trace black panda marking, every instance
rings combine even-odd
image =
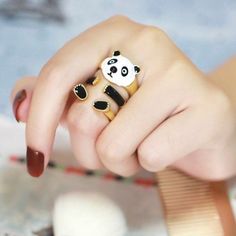
[[[120,94],[114,87],[110,85],[106,85],[104,89],[104,93],[108,95],[119,107],[123,106],[125,104],[125,100],[124,99]]]
[[[108,65],[115,64],[118,60],[115,58],[113,58],[107,62]]]
[[[123,66],[121,70],[121,74],[123,77],[127,76],[129,72],[127,67],[125,66]]]
[[[113,65],[110,69],[110,72],[115,73],[117,72],[117,68],[114,66]]]
[[[134,68],[134,69],[137,74],[141,71],[140,70],[139,66],[135,65]]]
[[[118,51],[114,51],[113,54],[113,56],[119,56],[121,54],[120,51],[116,50]]]

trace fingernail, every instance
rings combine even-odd
[[[26,90],[22,90],[18,92],[15,97],[13,104],[13,111],[15,118],[17,121],[18,123],[19,121],[19,117],[18,110],[22,102],[25,100],[26,96]]]
[[[36,151],[32,149],[29,147],[27,147],[27,155],[26,153],[27,159],[27,169],[29,174],[34,177],[38,177],[43,173],[44,169],[44,154],[42,152]]]

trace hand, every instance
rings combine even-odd
[[[115,173],[126,176],[134,174],[140,166],[149,171],[159,171],[170,165],[174,166],[196,177],[207,179],[219,179],[226,178],[236,173],[236,126],[235,111],[230,100],[225,93],[207,79],[174,44],[163,31],[157,28],[136,23],[123,16],[116,16],[89,29],[68,43],[56,53],[43,68],[37,78],[26,78],[18,82],[12,93],[12,99],[24,88],[26,92],[22,99],[16,99],[14,103],[15,112],[19,120],[26,122],[26,141],[28,146],[27,159],[29,173],[34,176],[39,176],[47,165],[51,151],[57,126],[61,122],[68,128],[74,153],[81,165],[91,169],[100,168],[104,166]],[[95,73],[101,61],[115,50],[119,50],[133,62],[141,67],[139,77],[140,87],[119,112],[110,124],[104,115],[93,110],[91,102],[101,97],[101,89],[95,86],[89,89],[90,98],[82,103],[69,96],[74,85],[84,81]],[[113,110],[117,110],[116,104],[111,101]]]

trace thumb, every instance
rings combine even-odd
[[[27,119],[29,107],[31,102],[32,95],[36,82],[36,77],[30,76],[32,77],[25,77],[17,81],[13,89],[10,97],[14,115],[17,122],[23,122],[25,123]]]

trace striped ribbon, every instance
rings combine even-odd
[[[133,177],[125,178],[121,176],[110,173],[109,172],[101,171],[95,170],[97,171],[87,170],[83,168],[82,168],[71,166],[67,166],[57,163],[53,161],[49,161],[48,166],[51,169],[56,169],[62,171],[67,174],[74,174],[79,176],[83,176],[96,177],[106,180],[124,182],[122,183],[133,184],[138,185],[144,187],[156,187],[157,185],[157,181],[153,178],[149,178]],[[13,155],[9,158],[10,162],[19,163],[25,164],[26,163],[26,159],[27,158],[19,156]]]

